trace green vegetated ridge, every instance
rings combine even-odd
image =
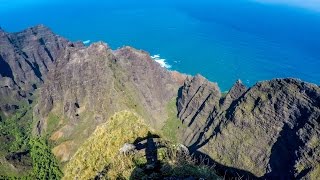
[[[182,121],[178,119],[177,114],[178,114],[176,106],[176,98],[174,98],[168,103],[166,109],[168,114],[168,118],[162,128],[162,132],[164,136],[173,142],[177,143],[179,138],[178,135],[179,134],[178,132],[179,130],[184,128],[185,126],[182,122]]]
[[[162,164],[160,172],[149,175],[144,173],[144,167],[146,163],[145,157],[141,154],[124,156],[124,155],[119,154],[119,149],[126,143],[133,143],[135,140],[147,137],[149,133],[155,134],[156,132],[148,127],[140,116],[130,111],[121,111],[112,116],[107,122],[99,126],[78,150],[64,168],[64,175],[63,179],[94,179],[96,176],[113,179],[131,179],[158,178],[166,176],[191,176],[217,179],[217,177],[212,169],[204,165],[198,165],[189,157],[182,158],[177,156],[176,153],[177,146],[173,143],[169,143],[167,148],[158,149],[158,157]]]
[[[32,174],[28,176],[34,177],[38,179],[60,179],[62,176],[62,171],[61,171],[57,161],[51,151],[51,149],[48,145],[47,140],[43,138],[34,138],[30,140],[30,144],[31,150],[30,149],[33,165],[33,174]]]
[[[66,166],[64,170],[65,175],[63,179],[72,179],[76,178],[83,179],[87,179],[94,178],[99,172],[104,170],[104,168],[108,167],[107,177],[114,178],[120,176],[129,177],[134,168],[133,162],[126,158],[118,156],[118,151],[125,142],[132,142],[139,137],[142,137],[146,135],[149,129],[136,114],[129,111],[124,111],[115,114],[105,123],[97,127],[97,128],[94,132],[77,151]]]
[[[29,153],[29,144],[28,144],[30,137],[31,132],[32,116],[32,106],[25,103],[18,104],[20,107],[15,114],[6,116],[2,113],[1,117],[0,128],[0,138],[1,142],[0,153],[1,157],[0,170],[0,175],[7,175],[11,176],[12,175],[23,174],[31,169],[30,167],[31,163],[31,159]],[[13,165],[20,166],[21,163],[23,172],[18,171]],[[17,156],[20,160],[15,160]]]
[[[19,108],[15,114],[5,117],[3,113],[1,114],[0,131],[0,137],[1,141],[0,153],[1,157],[0,162],[0,179],[59,179],[62,177],[62,173],[60,169],[57,161],[51,151],[51,148],[48,144],[46,137],[32,137],[33,117],[33,104],[24,103],[20,103]]]

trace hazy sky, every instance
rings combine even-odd
[[[294,6],[307,9],[318,11],[320,12],[320,0],[246,0],[249,1],[253,1],[263,3],[267,3],[278,4],[283,5]],[[62,2],[64,2],[64,0],[54,0],[50,1],[36,0],[0,0],[0,12],[6,10],[8,10],[22,7],[38,5],[43,4]],[[93,0],[87,0],[89,2]],[[80,0],[83,1],[87,1],[85,0]],[[96,0],[94,1],[98,1],[100,0]],[[197,0],[193,1],[197,2]],[[112,3],[112,0],[108,0],[111,1]]]
[[[255,1],[263,3],[268,3],[279,4],[293,6],[309,9],[313,10],[320,11],[320,0],[253,0]]]

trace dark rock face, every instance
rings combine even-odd
[[[132,84],[129,89],[137,92],[136,94],[139,102],[143,108],[147,110],[147,116],[149,116],[151,120],[149,123],[156,128],[163,127],[161,126],[166,119],[166,112],[165,107],[169,100],[177,96],[177,92],[178,88],[182,85],[179,79],[185,79],[184,75],[166,70],[165,68],[161,68],[159,64],[152,60],[147,52],[136,50],[130,47],[124,47],[114,52],[117,59],[117,63],[122,70],[126,73],[126,77],[128,84]]]
[[[41,25],[39,25],[17,33],[7,33],[0,28],[0,120],[2,128],[11,128],[2,130],[5,131],[0,134],[0,139],[4,142],[0,145],[4,146],[1,150],[1,167],[7,166],[14,172],[27,171],[31,166],[31,159],[29,153],[25,153],[25,147],[21,147],[21,149],[10,150],[11,146],[17,141],[11,130],[16,128],[25,137],[29,127],[33,120],[26,115],[30,107],[28,107],[33,101],[35,90],[43,84],[46,79],[48,72],[54,68],[57,62],[58,57],[63,56],[67,47],[70,46],[83,46],[80,44],[74,44],[63,38],[56,35],[49,29]],[[8,118],[15,118],[17,124],[9,125],[11,120],[7,123]]]
[[[0,32],[0,93],[1,105],[10,104],[26,99],[37,87],[43,83],[49,70],[53,68],[57,58],[63,54],[66,47],[72,45],[72,43],[61,37],[54,34],[47,28],[41,25],[30,28],[18,33],[7,33],[2,30]]]
[[[226,95],[225,98],[221,99],[223,100],[223,104],[222,104],[224,108],[226,108],[230,107],[231,104],[236,101],[247,91],[247,87],[244,85],[242,83],[239,79],[233,86],[230,90]]]
[[[205,131],[207,127],[211,125],[211,121],[210,118],[212,115],[217,113],[217,109],[219,109],[219,101],[221,97],[221,94],[217,84],[210,82],[203,77],[199,75],[192,78],[187,78],[183,87],[180,93],[180,97],[177,102],[178,114],[179,118],[189,127],[183,134],[183,142],[188,145],[198,142],[201,138],[203,134],[201,132]]]
[[[192,139],[194,140],[190,142],[188,134],[184,134],[182,139],[189,147],[191,151],[200,150],[206,152],[217,162],[226,166],[232,167],[248,171],[259,177],[263,177],[271,179],[278,178],[286,178],[284,179],[308,177],[315,173],[320,161],[319,157],[320,149],[319,143],[320,138],[319,133],[320,128],[319,124],[320,118],[320,88],[316,85],[305,83],[299,80],[293,79],[277,79],[269,81],[260,82],[248,90],[238,81],[229,92],[224,99],[220,99],[220,105],[215,104],[211,105],[211,111],[204,110],[204,108],[196,108],[189,114],[196,113],[201,114],[207,120],[195,119],[199,125],[193,126],[189,124],[186,131],[193,132]],[[191,103],[190,97],[194,97],[194,91],[189,91],[190,87],[189,81],[186,82],[182,89],[182,95],[178,98],[181,103],[187,100]],[[184,109],[188,108],[189,103],[178,104],[179,116],[182,121],[186,121],[184,117],[180,115]],[[198,82],[191,83],[198,86],[191,89],[201,89],[202,80],[195,78]],[[218,91],[214,96],[221,97]],[[208,96],[206,93],[202,99]],[[201,97],[198,102],[202,102]]]

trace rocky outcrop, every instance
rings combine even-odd
[[[136,91],[136,97],[142,108],[147,110],[146,112],[149,117],[150,121],[149,122],[153,127],[157,129],[161,128],[163,124],[167,117],[167,113],[165,109],[168,102],[169,101],[177,96],[178,89],[182,84],[181,79],[185,79],[185,75],[175,72],[168,71],[167,69],[163,68],[157,63],[151,59],[149,53],[129,47],[124,47],[114,52],[117,59],[117,63],[122,71],[126,72],[126,76],[125,79],[128,79],[128,84],[132,84],[129,89]]]
[[[195,77],[190,77],[185,81],[184,86],[180,89],[179,96],[178,101],[177,99],[178,116],[188,127],[184,132],[183,130],[182,140],[186,145],[190,145],[197,142],[201,139],[202,134],[212,122],[210,117],[217,113],[220,108],[219,101],[221,97],[221,94],[217,84],[209,82],[209,81],[200,75],[196,75]]]
[[[48,72],[55,68],[58,58],[64,55],[66,47],[78,46],[79,47],[84,46],[80,43],[73,43],[55,34],[49,29],[43,25],[39,25],[17,33],[7,33],[0,28],[0,122],[1,130],[0,137],[1,141],[0,156],[1,161],[0,168],[9,167],[1,170],[0,176],[4,174],[17,173],[30,170],[32,164],[30,154],[27,146],[28,142],[30,125],[33,121],[32,116],[32,103],[35,99],[35,92],[46,80]]]
[[[17,33],[7,33],[0,29],[0,101],[0,105],[10,106],[31,96],[35,89],[37,89],[44,81],[50,69],[53,69],[56,60],[63,54],[66,47],[76,45],[63,38],[54,34],[50,29],[42,25],[39,25]],[[81,47],[81,44],[77,45]]]
[[[247,91],[247,87],[240,81],[242,80],[238,80],[233,86],[222,100],[222,105],[224,109],[228,108],[236,101]]]
[[[224,98],[220,100],[220,109],[216,105],[211,105],[211,109],[216,109],[215,113],[209,112],[200,108],[195,108],[192,113],[204,114],[211,117],[204,121],[195,119],[195,121],[208,122],[210,118],[212,123],[206,123],[198,128],[191,126],[187,126],[187,131],[194,132],[193,138],[197,139],[190,143],[188,135],[184,135],[182,139],[189,147],[190,150],[194,151],[199,150],[207,153],[217,162],[225,166],[241,169],[252,173],[258,177],[271,178],[299,178],[311,176],[319,166],[320,140],[319,132],[320,128],[320,88],[316,85],[307,83],[294,79],[275,79],[275,80],[260,82],[248,90],[238,81]],[[191,103],[190,97],[193,97],[195,91],[188,91],[190,88],[189,81],[186,81],[179,98],[180,103],[186,100]],[[189,103],[181,103],[178,105],[179,115],[187,108]],[[199,82],[193,82],[196,86],[191,89],[201,89],[201,84],[203,84],[203,79],[193,78]],[[179,116],[184,123],[185,120],[184,116]],[[220,97],[219,91],[215,96]]]

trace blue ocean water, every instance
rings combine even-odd
[[[74,41],[78,40],[94,42],[102,40],[106,42],[114,49],[127,45],[149,51],[151,55],[158,54],[171,65],[171,69],[193,75],[199,73],[211,80],[218,83],[222,91],[227,91],[238,78],[250,86],[258,81],[281,77],[295,77],[313,83],[320,84],[320,12],[294,7],[256,3],[249,0],[212,1],[206,0],[187,0],[183,1],[177,0],[116,0],[99,1],[73,0],[66,2],[59,0],[52,2],[45,2],[37,0],[29,0],[29,3],[5,3],[0,6],[0,26],[7,31],[16,32],[37,24],[43,24],[49,27],[55,32]]]

